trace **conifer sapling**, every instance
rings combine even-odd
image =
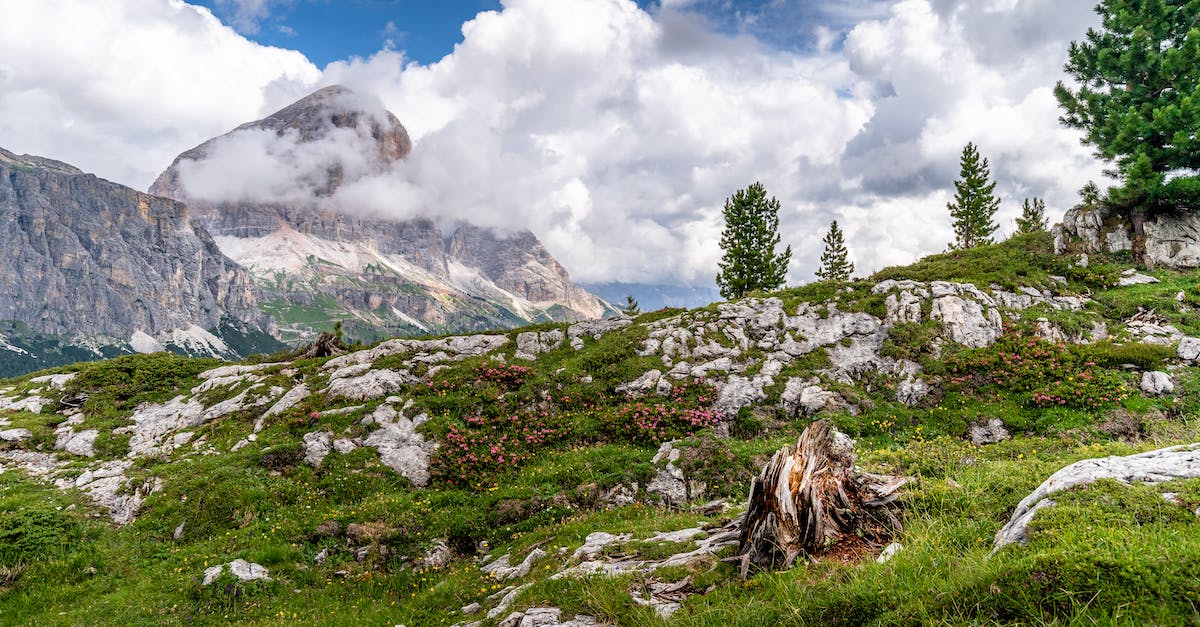
[[[848,260],[848,252],[845,246],[843,234],[836,220],[831,223],[829,230],[823,239],[824,245],[824,250],[821,256],[821,266],[815,273],[821,280],[842,282],[848,280],[854,271],[854,264]]]

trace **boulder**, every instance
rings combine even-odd
[[[952,341],[971,348],[981,348],[989,346],[998,338],[1002,331],[1002,322],[999,312],[993,308],[986,308],[979,302],[973,299],[965,299],[958,296],[949,295],[935,298],[930,317],[942,323]]]
[[[535,562],[548,554],[540,548],[534,548],[524,559],[521,563],[515,566],[509,566],[510,555],[506,553],[495,560],[482,566],[481,570],[489,575],[494,579],[502,581],[520,578],[528,575]]]
[[[682,469],[675,465],[681,455],[681,450],[675,447],[678,441],[670,441],[662,444],[652,460],[656,470],[656,476],[647,484],[646,492],[656,496],[665,505],[671,507],[680,507],[687,503],[691,498],[695,498],[704,492],[705,485],[687,480]]]
[[[1200,357],[1200,338],[1192,337],[1183,337],[1179,342],[1177,349],[1177,355],[1181,360],[1190,361],[1197,361]]]
[[[517,345],[517,350],[514,356],[518,359],[529,360],[535,360],[537,355],[557,348],[563,344],[565,337],[562,331],[556,329],[551,331],[539,332],[526,332],[518,334],[516,339]]]
[[[408,479],[415,485],[423,488],[430,480],[429,461],[436,448],[436,443],[425,439],[422,435],[415,432],[415,428],[427,420],[427,416],[422,414],[410,419],[386,404],[378,407],[369,418],[380,427],[371,433],[364,441],[362,445],[377,448],[382,463]]]
[[[303,458],[305,462],[314,467],[319,467],[326,456],[330,453],[333,434],[328,431],[306,433],[303,438],[305,453]]]
[[[1174,385],[1166,372],[1158,371],[1149,371],[1142,374],[1140,385],[1142,391],[1147,394],[1152,395],[1157,395],[1170,394],[1174,392]]]
[[[771,376],[761,374],[750,378],[732,374],[721,388],[713,409],[720,415],[727,418],[733,416],[743,407],[761,402],[767,398],[763,388],[774,384]]]
[[[419,380],[407,371],[398,371],[386,369],[378,369],[369,371],[361,375],[344,378],[331,378],[327,392],[330,397],[337,397],[358,400],[367,400],[385,397],[390,394],[401,390],[408,384],[415,383]]]
[[[910,376],[898,384],[896,392],[896,400],[901,403],[910,407],[914,407],[920,404],[926,397],[929,391],[928,386],[923,379]]]
[[[1147,275],[1139,273],[1133,269],[1129,269],[1122,272],[1117,282],[1118,286],[1130,286],[1144,284],[1151,284],[1160,282],[1157,278]]]
[[[9,442],[17,442],[32,437],[32,434],[30,430],[23,428],[12,428],[14,429],[0,430],[0,441]]]
[[[617,386],[615,391],[631,396],[635,396],[643,394],[655,388],[662,377],[662,372],[656,369],[644,373],[634,380]]]
[[[969,435],[970,439],[973,444],[980,446],[997,443],[1010,439],[1011,435],[1005,426],[1002,420],[995,418],[984,421],[980,421],[970,426]]]
[[[240,581],[271,581],[268,569],[258,564],[241,559],[237,559],[228,563],[211,567],[204,571],[203,585],[209,585],[216,581],[226,569]]]
[[[1145,238],[1145,251],[1144,258],[1147,265],[1157,267],[1165,267],[1184,269],[1200,267],[1200,215],[1193,211],[1171,214],[1158,214],[1147,219],[1143,226]]]
[[[92,429],[76,432],[70,426],[56,430],[57,438],[55,446],[55,450],[62,450],[75,455],[86,457],[95,457],[94,444],[100,432],[96,429]]]

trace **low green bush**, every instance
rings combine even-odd
[[[1104,368],[1118,368],[1127,364],[1132,365],[1142,370],[1156,370],[1162,368],[1166,361],[1175,357],[1175,351],[1172,347],[1138,342],[1130,342],[1122,344],[1117,344],[1110,340],[1106,340],[1092,344],[1079,346],[1073,349],[1077,353],[1084,359]]]
[[[1020,395],[1023,400],[1037,407],[1061,407],[1102,408],[1116,403],[1127,397],[1128,393],[1122,373],[1111,371],[1088,359],[1072,346],[1010,331],[1001,336],[992,347],[961,351],[945,359],[948,385],[964,393],[981,394],[996,390]]]

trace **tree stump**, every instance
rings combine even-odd
[[[341,355],[347,352],[346,348],[337,336],[328,332],[322,332],[318,337],[316,341],[297,355],[295,359],[306,359]]]
[[[864,473],[855,468],[854,441],[823,420],[808,425],[794,447],[786,446],[779,450],[752,482],[748,509],[743,519],[739,536],[739,552],[743,578],[752,564],[769,568],[779,567],[790,568],[798,556],[822,553],[844,539],[857,538],[872,544],[885,544],[902,526],[896,514],[898,490],[908,479]]]

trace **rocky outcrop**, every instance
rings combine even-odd
[[[270,322],[259,310],[251,276],[221,252],[212,238],[184,205],[109,182],[61,163],[37,157],[17,156],[0,148],[0,247],[7,252],[0,268],[0,320],[15,321],[33,332],[71,338],[83,345],[112,346],[120,350],[161,349],[163,345],[192,343],[204,352],[236,356],[212,331],[228,320],[243,321],[256,331],[270,331]]]
[[[1200,477],[1200,443],[1156,450],[1144,453],[1120,457],[1116,456],[1083,460],[1069,465],[1054,473],[1018,504],[1008,523],[995,534],[994,551],[1012,543],[1025,544],[1028,539],[1028,525],[1040,509],[1053,506],[1055,502],[1047,497],[1054,494],[1103,479],[1109,479],[1126,484],[1137,483],[1154,484],[1175,479],[1186,479]]]
[[[1076,207],[1066,211],[1062,223],[1055,225],[1052,230],[1055,252],[1061,254],[1071,251],[1086,253],[1130,251],[1135,245],[1134,228],[1125,217],[1115,214],[1105,205],[1094,207]],[[1142,259],[1147,266],[1187,269],[1200,267],[1200,215],[1193,211],[1159,212],[1147,217],[1142,226]]]
[[[530,321],[596,319],[611,310],[606,303],[573,284],[567,272],[528,230],[502,234],[464,223],[444,231],[426,216],[396,222],[356,208],[353,199],[337,194],[349,185],[387,173],[411,152],[411,142],[403,125],[375,99],[335,85],[320,90],[261,120],[250,122],[179,155],[151,187],[151,192],[187,202],[208,227],[222,251],[251,270],[276,312],[286,338],[303,336],[312,331],[307,324],[313,307],[329,308],[332,300],[353,323],[347,333],[388,335],[510,327]],[[229,163],[234,146],[265,144],[289,157],[278,167],[294,178],[293,185],[272,187],[250,180],[238,194],[211,182]]]

